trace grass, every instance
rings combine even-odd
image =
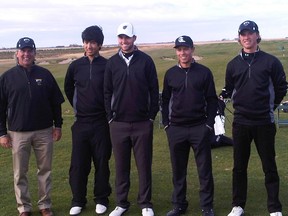
[[[63,136],[61,140],[54,145],[54,156],[52,178],[53,176],[53,187],[52,192],[53,210],[56,216],[61,216],[68,215],[71,201],[71,192],[68,179],[71,153],[71,133],[70,128],[74,120],[71,107],[66,100],[63,106],[64,125],[63,126]],[[169,151],[166,136],[162,128],[159,128],[158,119],[155,121],[154,140],[153,175],[153,190],[152,201],[154,205],[155,214],[158,216],[164,216],[171,207],[172,179]],[[215,185],[215,211],[218,216],[227,215],[231,208],[231,190],[232,170],[233,164],[231,147],[224,147],[212,150],[213,166],[213,170]],[[224,85],[225,68],[228,61],[239,52],[240,48],[237,43],[225,43],[221,44],[196,45],[195,55],[204,58],[199,62],[209,67],[213,71],[217,92],[219,93]],[[268,215],[266,207],[266,191],[264,185],[264,175],[261,168],[261,163],[254,145],[252,145],[251,156],[249,164],[248,196],[247,205],[245,209],[246,216],[259,216]],[[17,215],[16,204],[13,187],[13,178],[11,150],[0,148],[0,198],[1,202],[0,209],[1,215],[6,216]],[[278,129],[276,137],[276,148],[278,169],[281,181],[280,196],[283,206],[283,215],[288,214],[288,171],[287,167],[288,159],[287,143],[288,135],[288,127],[282,127]],[[193,216],[201,215],[199,204],[199,199],[198,192],[199,184],[192,150],[191,152],[187,179],[188,185],[187,198],[189,202],[188,210],[186,215]],[[163,47],[147,51],[153,58],[157,67],[160,89],[162,89],[163,76],[166,70],[176,63],[174,50],[170,47]],[[141,215],[141,211],[137,205],[138,181],[137,171],[134,160],[132,160],[131,181],[131,187],[129,195],[129,199],[131,203],[131,209],[124,215],[129,216]],[[286,69],[288,65],[287,54],[278,48],[282,46],[287,47],[288,41],[263,41],[260,45],[263,50],[277,56],[281,61]],[[31,196],[33,201],[34,212],[37,216],[37,193],[36,168],[34,155],[32,154],[30,161],[29,179]],[[56,78],[62,91],[63,87],[64,78],[68,65],[55,64],[43,65],[51,70]],[[87,208],[80,216],[88,216],[95,215],[95,206],[93,202],[93,173],[89,178],[87,200],[88,198]],[[111,177],[110,181],[113,191],[110,197],[110,204],[107,215],[115,206],[114,179],[115,181],[114,162],[113,154],[110,161],[111,171]],[[231,136],[231,122],[233,118],[232,114],[226,111],[227,118],[226,125],[227,136]],[[0,73],[7,70],[8,66],[1,64]],[[283,117],[288,119],[288,114],[283,113]],[[228,108],[232,110],[231,104],[228,104]],[[56,58],[53,62],[58,62]]]

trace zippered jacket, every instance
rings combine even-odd
[[[281,102],[287,91],[287,87],[286,76],[282,65],[277,58],[260,50],[255,53],[254,57],[250,63],[247,63],[243,58],[241,53],[233,59],[227,64],[225,84],[225,87],[228,97],[231,97],[234,109],[234,120],[235,122],[247,125],[259,125],[273,123],[274,121],[274,110]]]
[[[164,80],[162,96],[162,107],[163,125],[166,126],[170,125],[185,126],[195,126],[201,124],[206,124],[213,129],[214,121],[216,115],[218,102],[212,73],[210,69],[194,61],[187,72],[178,65],[176,65],[168,70],[165,75]]]
[[[105,109],[104,104],[103,84],[105,68],[107,61],[104,57],[100,56],[94,58],[91,63],[87,56],[84,56],[72,62],[69,66],[66,74],[64,88],[67,97],[70,103],[74,110],[77,121],[86,122],[96,122],[103,123],[103,121],[107,122]]]
[[[52,74],[46,69],[37,65],[33,65],[30,71],[27,71],[22,67],[18,65],[5,72],[0,78],[0,136],[7,134],[6,122],[10,131],[32,131],[44,129],[53,126],[61,128],[62,122],[61,104],[64,102],[63,96]]]
[[[143,121],[151,119],[154,120],[159,108],[159,86],[155,64],[150,56],[139,50],[135,50],[132,58],[128,67],[120,53],[113,55],[108,61],[105,73],[104,84],[105,105],[108,121],[113,120],[123,122],[134,122]]]

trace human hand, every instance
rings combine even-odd
[[[53,128],[53,141],[59,141],[60,140],[62,136],[62,132],[61,128]]]
[[[0,145],[4,148],[12,148],[12,144],[11,139],[9,135],[3,135],[5,136],[1,136],[0,139]]]

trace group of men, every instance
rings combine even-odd
[[[136,36],[134,26],[130,23],[122,23],[116,31],[120,50],[108,60],[100,55],[104,39],[102,28],[98,26],[87,27],[82,33],[84,56],[72,62],[69,66],[65,78],[64,91],[75,113],[75,120],[72,126],[72,152],[69,173],[69,181],[72,193],[70,215],[79,215],[86,207],[87,183],[92,161],[94,165],[94,197],[96,214],[103,214],[107,212],[111,191],[109,162],[112,151],[115,159],[115,183],[116,207],[108,216],[120,216],[130,209],[129,199],[131,156],[133,150],[139,177],[139,189],[137,201],[142,211],[142,216],[154,216],[152,200],[152,172],[153,122],[159,110],[159,89],[156,68],[151,57],[137,48],[135,44]],[[286,95],[287,87],[286,77],[283,67],[277,58],[260,50],[258,45],[261,40],[257,24],[248,20],[240,24],[238,32],[239,42],[242,47],[241,52],[227,64],[225,86],[219,97],[232,99],[234,110],[234,118],[232,131],[234,164],[233,173],[233,196],[232,209],[228,216],[243,216],[247,197],[247,168],[250,154],[251,142],[254,140],[265,175],[265,184],[268,196],[267,205],[270,216],[282,216],[282,208],[279,198],[279,178],[275,158],[275,136],[276,132],[273,111]],[[51,171],[53,143],[61,138],[62,117],[61,108],[64,98],[55,80],[49,71],[35,64],[36,47],[32,38],[24,37],[17,42],[16,53],[17,65],[1,75],[0,80],[0,145],[6,148],[12,148],[15,195],[20,216],[31,216],[32,206],[29,192],[27,174],[31,149],[33,149],[36,157],[39,195],[38,207],[42,216],[52,216],[50,190],[51,192]],[[193,149],[200,185],[199,196],[203,216],[215,216],[213,204],[214,196],[210,137],[213,132],[214,120],[216,115],[218,102],[213,75],[210,69],[196,62],[193,57],[195,47],[190,36],[182,35],[175,40],[175,48],[178,64],[167,70],[163,81],[162,108],[163,125],[168,139],[173,177],[172,209],[166,216],[178,216],[184,214],[188,208],[186,175],[190,149]]]

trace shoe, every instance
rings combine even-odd
[[[42,209],[40,210],[40,214],[43,216],[53,216],[53,211],[52,213],[51,209],[47,208],[46,209]]]
[[[119,206],[115,206],[117,207],[108,215],[111,216],[119,216],[123,215],[127,210],[128,212],[128,209],[123,208]]]
[[[152,208],[143,208],[142,211],[142,216],[154,216],[154,212],[153,212]]]
[[[202,216],[214,216],[214,212],[213,209],[208,209],[210,210],[202,210]]]
[[[178,207],[176,208],[175,208],[168,212],[166,216],[180,216],[180,215],[185,213],[186,211],[186,209],[183,209],[179,207]]]
[[[107,211],[107,207],[104,205],[100,204],[96,204],[95,212],[98,214],[103,214]]]
[[[23,212],[18,215],[20,216],[31,216],[31,212]]]
[[[70,216],[79,215],[81,213],[82,209],[82,207],[76,206],[75,206],[71,208],[69,214]]]
[[[271,215],[269,216],[282,216],[282,213],[280,212],[274,212],[269,214]]]
[[[242,207],[238,206],[236,206],[232,208],[232,211],[227,215],[230,216],[240,216],[244,215],[244,211]]]

